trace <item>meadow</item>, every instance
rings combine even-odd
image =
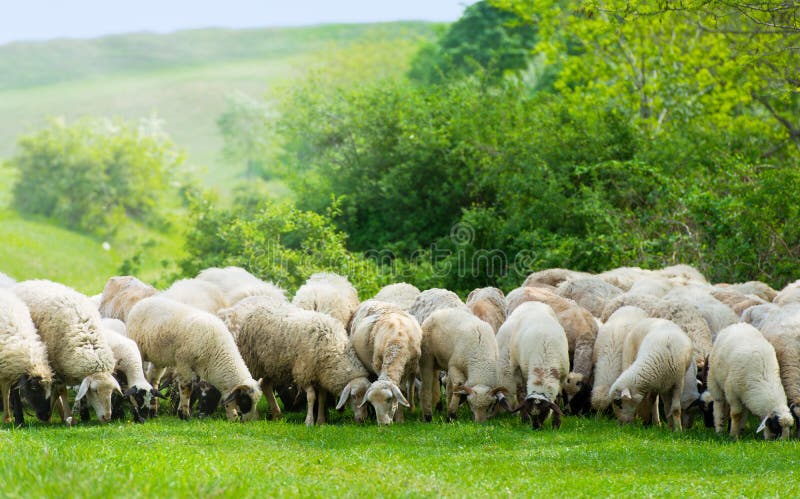
[[[0,434],[0,473],[4,497],[103,497],[112,494],[125,497],[212,497],[253,496],[326,497],[330,496],[441,497],[619,496],[624,495],[671,497],[700,496],[792,496],[797,486],[798,441],[763,442],[750,432],[740,441],[719,437],[699,424],[681,435],[664,428],[644,428],[638,425],[619,427],[616,422],[600,417],[565,417],[558,432],[549,427],[535,432],[512,416],[502,416],[482,425],[473,424],[464,407],[457,422],[422,423],[413,418],[408,422],[387,427],[354,424],[350,418],[333,415],[333,424],[308,428],[302,424],[303,414],[289,413],[287,420],[234,423],[218,418],[184,421],[165,415],[141,425],[126,422],[68,428],[55,424],[12,429],[6,424]]]

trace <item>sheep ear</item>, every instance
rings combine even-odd
[[[406,398],[403,395],[400,389],[394,384],[392,384],[392,388],[391,389],[393,394],[400,404],[406,407],[410,407],[410,405]]]
[[[123,393],[123,396],[126,397],[134,396],[136,394],[137,390],[135,387],[131,387]]]
[[[87,393],[89,388],[90,382],[88,375],[86,378],[84,378],[81,384],[78,389],[75,401],[78,401],[82,399]]]
[[[457,386],[453,393],[466,396],[470,395],[474,392],[473,391],[470,387],[463,385]]]
[[[165,400],[168,400],[168,397],[162,394],[161,392],[154,388],[152,388],[150,393],[155,397],[158,398]]]
[[[240,385],[235,387],[234,388],[231,392],[221,403],[223,406],[228,404],[234,401],[236,396],[238,392],[243,391],[247,389],[244,385]]]
[[[766,416],[762,421],[758,428],[757,427],[756,433],[760,433],[762,431],[766,428],[766,423],[769,417],[770,416]]]
[[[496,398],[500,406],[504,409],[509,412],[513,412],[513,411],[510,405],[503,392],[504,391],[498,391],[495,395]]]
[[[550,407],[555,414],[559,416],[559,417],[564,415],[558,405],[551,401],[550,400],[549,405]]]
[[[113,384],[114,386],[113,391],[117,392],[118,394],[123,395],[123,393],[120,386],[118,382],[115,378],[112,377]],[[134,391],[135,393],[135,388]]]
[[[342,410],[350,395],[350,391],[351,383],[348,383],[344,388],[340,395],[336,408],[336,410]]]
[[[626,400],[631,400],[632,398],[632,396],[629,388],[625,388],[622,392],[621,391],[620,398]]]

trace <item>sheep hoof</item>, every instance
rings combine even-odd
[[[189,419],[189,415],[188,411],[180,410],[178,414],[181,420],[187,420]]]
[[[451,422],[457,419],[457,415],[454,413],[448,413],[446,417],[447,422]]]
[[[70,427],[74,425],[75,423],[73,417],[69,416],[65,421],[65,424]]]
[[[432,422],[432,414],[424,414],[423,416],[424,422],[428,422],[426,423]]]

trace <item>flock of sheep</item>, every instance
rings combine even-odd
[[[534,273],[507,295],[497,288],[475,289],[463,303],[455,293],[440,288],[423,291],[403,282],[386,286],[373,298],[360,303],[357,291],[345,277],[328,273],[313,274],[289,302],[284,290],[237,267],[211,268],[160,291],[130,276],[110,278],[101,294],[90,298],[60,284],[39,279],[17,283],[0,273],[0,382],[5,423],[24,424],[24,405],[30,406],[41,421],[49,420],[55,408],[65,423],[74,424],[73,412],[88,420],[90,406],[102,423],[129,408],[135,421],[142,422],[157,409],[163,386],[176,386],[177,414],[186,420],[193,411],[209,415],[221,404],[229,419],[255,420],[259,399],[265,395],[273,420],[282,416],[276,393],[287,411],[306,406],[306,425],[324,424],[329,405],[341,410],[348,404],[359,423],[370,417],[371,408],[379,425],[403,421],[404,409],[419,401],[423,418],[429,422],[439,404],[450,419],[466,401],[478,423],[500,412],[517,412],[537,430],[550,418],[552,427],[559,428],[563,412],[612,414],[622,423],[660,424],[662,416],[675,431],[692,425],[697,414],[707,425],[738,438],[750,412],[760,419],[765,438],[787,438],[800,414],[800,280],[777,292],[762,282],[710,285],[698,270],[682,264],[658,270],[619,268],[596,275],[556,268]],[[78,387],[71,406],[66,387]]]

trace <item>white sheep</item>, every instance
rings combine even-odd
[[[557,295],[574,300],[577,304],[587,309],[593,316],[598,317],[602,315],[605,304],[624,292],[621,289],[595,276],[567,280],[561,283],[556,290]]]
[[[249,313],[261,306],[278,306],[288,304],[287,300],[274,294],[264,294],[251,296],[240,300],[230,307],[218,311],[217,314],[223,321],[234,338],[237,339],[240,330]]]
[[[196,375],[213,385],[221,392],[227,416],[231,420],[240,415],[243,421],[258,419],[257,403],[261,397],[259,383],[252,378],[237,348],[233,338],[221,320],[214,315],[182,303],[160,296],[141,299],[128,314],[127,329],[129,337],[137,343],[143,358],[158,368],[174,367],[180,384],[180,399],[179,416],[186,420],[190,415],[189,407],[192,381]]]
[[[592,407],[598,411],[606,410],[611,403],[609,392],[611,386],[623,371],[623,351],[626,337],[630,332],[634,325],[647,317],[646,312],[638,307],[624,306],[615,311],[604,324],[599,327],[593,354],[594,365],[593,386],[591,400]]]
[[[778,293],[778,292],[770,286],[765,283],[758,281],[749,281],[744,283],[729,284],[727,285],[717,284],[716,287],[723,287],[726,289],[733,290],[745,295],[754,295],[767,302],[773,302]]]
[[[117,319],[125,322],[129,311],[139,300],[157,294],[158,290],[152,286],[143,282],[136,278],[131,276],[115,276],[108,279],[104,287],[101,297],[100,303],[98,308],[102,317]]]
[[[787,397],[790,409],[800,432],[800,314],[788,314],[761,330],[766,339],[773,345],[779,365],[782,384]]]
[[[741,316],[741,322],[750,324],[759,329],[761,329],[765,324],[786,312],[786,308],[792,308],[791,306],[785,308],[773,303],[763,303],[765,304],[754,305],[744,310]]]
[[[682,428],[682,408],[681,399],[683,392],[686,373],[692,361],[692,342],[680,327],[671,321],[660,319],[646,319],[637,323],[626,339],[626,344],[639,343],[633,363],[622,372],[609,390],[609,397],[613,400],[618,420],[622,423],[633,422],[636,410],[641,404],[645,405],[648,414],[656,401],[655,396],[659,396],[664,402],[670,427],[679,432]],[[623,349],[623,363],[629,354]],[[657,405],[654,418],[657,422]]]
[[[712,343],[718,332],[728,326],[735,323],[739,322],[739,316],[729,307],[713,297],[710,292],[712,288],[704,286],[681,286],[673,289],[663,297],[668,300],[675,299],[695,307],[706,322],[711,332]]]
[[[356,290],[346,277],[331,273],[316,273],[311,276],[297,291],[292,302],[295,306],[308,310],[325,313],[340,321],[345,328],[349,327],[352,316],[359,304],[358,294]]]
[[[19,391],[27,395],[26,399],[33,405],[39,418],[45,420],[50,418],[49,400],[53,376],[48,360],[46,347],[42,342],[31,319],[27,306],[9,290],[0,288],[0,390],[2,397],[5,424],[11,422],[11,401],[12,389],[15,393],[14,424],[18,426],[24,424],[23,413],[18,397]]]
[[[4,273],[0,272],[0,288],[9,288],[13,287],[16,283],[16,280],[12,278]]]
[[[353,317],[350,333],[350,340],[360,360],[371,374],[378,376],[367,391],[365,397],[375,409],[378,424],[391,424],[392,420],[402,421],[402,409],[398,411],[398,405],[411,406],[399,387],[413,387],[421,353],[422,330],[416,320],[401,308],[392,304],[369,299],[360,305]],[[409,393],[409,398],[413,398],[413,393]]]
[[[433,288],[424,291],[415,299],[409,309],[409,313],[415,317],[421,325],[433,312],[441,309],[452,308],[459,308],[470,311],[457,295],[451,291],[440,288]]]
[[[535,272],[530,274],[520,287],[539,287],[554,288],[558,286],[563,282],[567,280],[572,280],[591,276],[592,274],[560,268],[553,268]]]
[[[175,282],[167,289],[162,292],[161,296],[183,303],[212,314],[216,314],[220,310],[227,308],[229,304],[222,292],[215,284],[199,279],[182,279]]]
[[[490,414],[495,404],[499,403],[507,410],[512,410],[506,399],[507,392],[500,387],[497,374],[498,348],[494,333],[490,325],[474,316],[470,311],[459,308],[447,308],[433,312],[422,325],[422,354],[420,359],[421,387],[421,404],[425,421],[431,421],[433,398],[439,395],[438,370],[447,370],[446,398],[448,419],[455,419],[461,397],[465,396],[477,422],[484,422]]]
[[[401,282],[385,286],[381,288],[374,298],[376,300],[391,303],[398,306],[404,310],[408,311],[416,298],[421,292],[417,287],[410,284]]]
[[[769,439],[779,435],[783,438],[788,438],[790,430],[794,423],[793,417],[787,405],[787,398],[781,382],[779,364],[773,347],[755,327],[740,323],[725,328],[718,334],[709,359],[708,384],[708,393],[713,401],[715,431],[719,433],[725,430],[728,413],[730,417],[730,435],[738,439],[746,422],[748,410],[762,420],[757,432],[765,430],[765,438]]]
[[[64,383],[55,392],[60,393],[63,422],[72,424],[71,412],[67,402],[66,385],[80,384],[75,400],[76,404],[85,396],[101,422],[107,422],[111,416],[111,397],[113,392],[121,392],[119,385],[112,375],[115,363],[113,354],[103,334],[100,313],[87,297],[66,286],[46,280],[33,280],[19,283],[12,290],[28,306],[32,319],[47,350],[50,364],[57,378]],[[56,401],[55,394],[52,398],[53,405]]]
[[[476,316],[491,325],[495,333],[506,319],[507,315],[507,305],[505,296],[501,289],[491,287],[474,289],[467,297],[466,305]]]
[[[643,277],[649,276],[653,274],[651,270],[642,269],[638,267],[621,267],[597,274],[597,277],[607,282],[624,291],[628,291],[637,280]]]
[[[513,394],[517,395],[519,405],[516,410],[521,410],[523,419],[530,417],[533,429],[539,429],[553,411],[552,426],[559,429],[561,421],[561,412],[555,401],[564,386],[569,369],[569,358],[567,337],[552,308],[544,303],[536,302],[526,302],[517,307],[510,315],[497,334],[498,350],[498,372],[503,385]]]
[[[277,300],[286,301],[286,291],[272,283],[264,281],[256,277],[243,268],[234,266],[230,266],[222,268],[208,268],[199,273],[196,279],[206,281],[216,285],[223,294],[226,300],[231,306],[246,298],[254,296],[270,296]]]
[[[282,414],[273,393],[273,385],[287,385],[293,383],[306,394],[308,411],[305,425],[324,424],[327,394],[340,394],[336,409],[342,409],[349,399],[357,422],[363,421],[366,414],[365,395],[369,387],[368,372],[358,357],[341,322],[324,313],[306,310],[290,304],[275,304],[271,302],[252,310],[247,316],[236,340],[245,361],[255,374],[263,377],[264,392],[271,409],[273,418],[279,418]],[[315,421],[314,412],[315,400],[318,404],[318,414]]]

